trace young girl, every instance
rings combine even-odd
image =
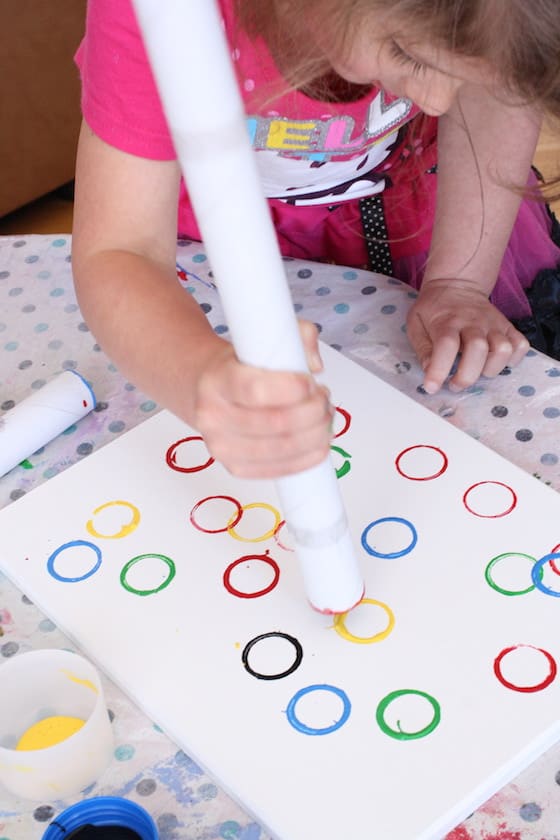
[[[458,352],[461,360],[448,385],[456,391],[521,360],[530,345],[510,320],[531,324],[533,317],[525,289],[560,263],[560,250],[551,239],[551,222],[543,203],[521,199],[541,125],[539,110],[526,104],[536,91],[555,103],[559,36],[558,0],[313,0],[222,0],[219,4],[248,115],[248,124],[283,254],[368,268],[398,277],[422,289],[408,317],[408,335],[424,369],[426,391],[434,394],[447,378]],[[229,343],[215,335],[195,301],[180,288],[175,275],[176,235],[200,238],[129,0],[89,0],[86,36],[76,58],[82,74],[84,120],[77,161],[73,269],[82,312],[107,353],[136,384],[201,432],[212,455],[234,474],[250,477],[274,477],[310,467],[328,454],[332,410],[326,393],[310,376],[260,370],[239,364]],[[312,371],[320,367],[314,328],[304,324],[302,329]],[[185,73],[196,73],[190,62],[185,38]]]

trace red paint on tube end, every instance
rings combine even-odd
[[[357,606],[363,600],[365,593],[365,584],[360,597],[350,608],[339,610],[335,610],[327,608],[326,609],[322,609],[314,605],[311,601],[309,602],[314,611],[324,615],[338,615],[343,614],[349,612]]]

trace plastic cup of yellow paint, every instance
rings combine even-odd
[[[22,798],[45,801],[63,798],[77,793],[96,781],[110,761],[113,751],[113,736],[98,672],[87,660],[75,653],[61,650],[38,650],[17,655],[0,666],[0,782],[11,793]]]

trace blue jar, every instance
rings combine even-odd
[[[66,809],[51,822],[41,840],[68,840],[71,836],[79,840],[102,840],[105,836],[118,840],[158,840],[158,831],[152,818],[145,809],[136,803],[121,797],[101,796],[80,801]]]

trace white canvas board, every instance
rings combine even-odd
[[[530,570],[560,543],[560,499],[556,493],[333,350],[323,346],[327,381],[336,407],[334,466],[344,473],[339,481],[366,584],[365,598],[383,603],[359,605],[337,631],[332,619],[309,608],[285,525],[275,534],[277,499],[272,482],[235,480],[218,463],[190,473],[175,469],[203,465],[209,457],[201,441],[177,442],[197,434],[166,411],[155,416],[0,512],[0,568],[175,740],[278,839],[297,840],[367,837],[376,840],[437,840],[560,737],[559,628],[560,578],[550,563],[542,563],[542,589],[534,586]],[[396,739],[395,734],[425,731],[422,737]],[[247,594],[271,589],[260,597],[239,597],[231,589]],[[241,505],[245,508],[238,523],[228,530]],[[129,588],[160,591],[140,596]],[[279,680],[264,678],[292,670]],[[355,640],[378,635],[374,643]],[[529,590],[518,596],[499,592]]]

